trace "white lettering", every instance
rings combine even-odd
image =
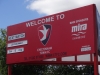
[[[45,23],[45,19],[42,19],[42,23]]]
[[[71,21],[70,24],[74,24],[75,22],[76,21]]]
[[[38,20],[38,24],[41,24],[41,20]]]
[[[33,21],[32,23],[31,21],[31,26],[37,25],[36,22],[37,21]]]
[[[82,31],[83,30],[87,30],[87,24],[80,24],[82,25],[78,24],[77,26],[72,26],[72,32]]]
[[[19,52],[23,52],[24,50],[24,48],[17,48],[15,49],[7,50],[7,54],[18,53]]]
[[[30,22],[26,23],[26,27],[30,27],[32,25],[29,23]]]
[[[88,21],[88,18],[83,18],[85,19],[76,20],[76,24],[77,23],[85,21]]]
[[[50,22],[51,18],[49,16],[47,19],[46,17],[46,22]]]
[[[12,47],[17,46],[24,45],[28,44],[28,41],[26,40],[22,41],[21,41],[10,43],[7,44],[7,47]]]
[[[63,14],[59,14],[61,15],[56,15],[57,20],[62,19],[66,18],[65,17],[65,15]]]
[[[91,49],[91,47],[87,47],[85,48],[81,48],[81,51],[90,51]]]
[[[54,21],[54,16],[52,16],[51,19],[51,21]]]
[[[60,19],[64,19],[65,15],[63,14],[61,14],[60,17]]]
[[[20,33],[22,34],[11,35],[13,36],[8,36],[8,41],[14,40],[18,39],[25,38],[25,33]]]
[[[34,26],[40,24],[44,24],[45,23],[54,21],[54,16],[50,16],[52,17],[44,18],[39,20],[26,23],[26,27]]]
[[[29,27],[37,25],[46,23],[51,22],[53,22],[55,20],[54,16],[49,17],[44,18],[34,21],[33,21],[26,23],[26,27]],[[61,15],[56,15],[56,20],[64,19],[65,17],[65,15],[63,14],[59,14]]]
[[[45,48],[38,48],[37,51],[41,51],[50,50],[53,48],[51,47],[47,47]]]
[[[61,15],[56,15],[57,19],[58,20],[59,20],[59,16]]]

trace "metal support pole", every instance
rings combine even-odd
[[[61,62],[61,58],[57,58],[57,61],[60,62]]]
[[[98,56],[97,52],[95,53],[94,54],[94,75],[98,75]]]
[[[77,62],[77,55],[75,55],[75,62]]]
[[[12,75],[12,72],[11,74],[12,71],[12,67],[11,69],[12,65],[8,65],[8,75]]]

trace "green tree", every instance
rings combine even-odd
[[[13,65],[12,71],[12,75],[44,75],[44,73],[47,67],[46,65],[20,65],[16,64],[18,65]]]
[[[57,66],[53,66],[51,67],[52,71],[53,74],[51,75],[82,75],[82,70],[76,65],[55,65]]]
[[[93,72],[93,66],[87,65],[80,65],[82,66],[74,65],[50,65],[47,70],[45,74],[43,75],[94,75]]]
[[[7,71],[6,58],[6,30],[4,29],[0,29],[0,71],[2,74],[3,75],[7,75]]]

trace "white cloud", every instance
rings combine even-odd
[[[26,0],[31,2],[27,5],[27,9],[34,11],[36,11],[40,14],[47,14],[47,15],[56,13],[64,11],[73,9],[81,6],[88,5],[93,3],[97,5],[100,12],[100,7],[99,9],[100,5],[100,0]]]

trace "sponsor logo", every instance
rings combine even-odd
[[[72,26],[72,31],[71,29],[72,35],[72,40],[81,39],[85,38],[85,36],[87,28],[87,24],[77,24],[79,25]]]
[[[44,46],[46,45],[50,37],[51,31],[51,25],[47,24],[43,24],[45,25],[40,25],[42,26],[38,27],[38,35],[41,42]]]
[[[82,52],[86,51],[90,51],[91,50],[91,46],[89,45],[85,45],[87,46],[82,46],[81,51]]]

